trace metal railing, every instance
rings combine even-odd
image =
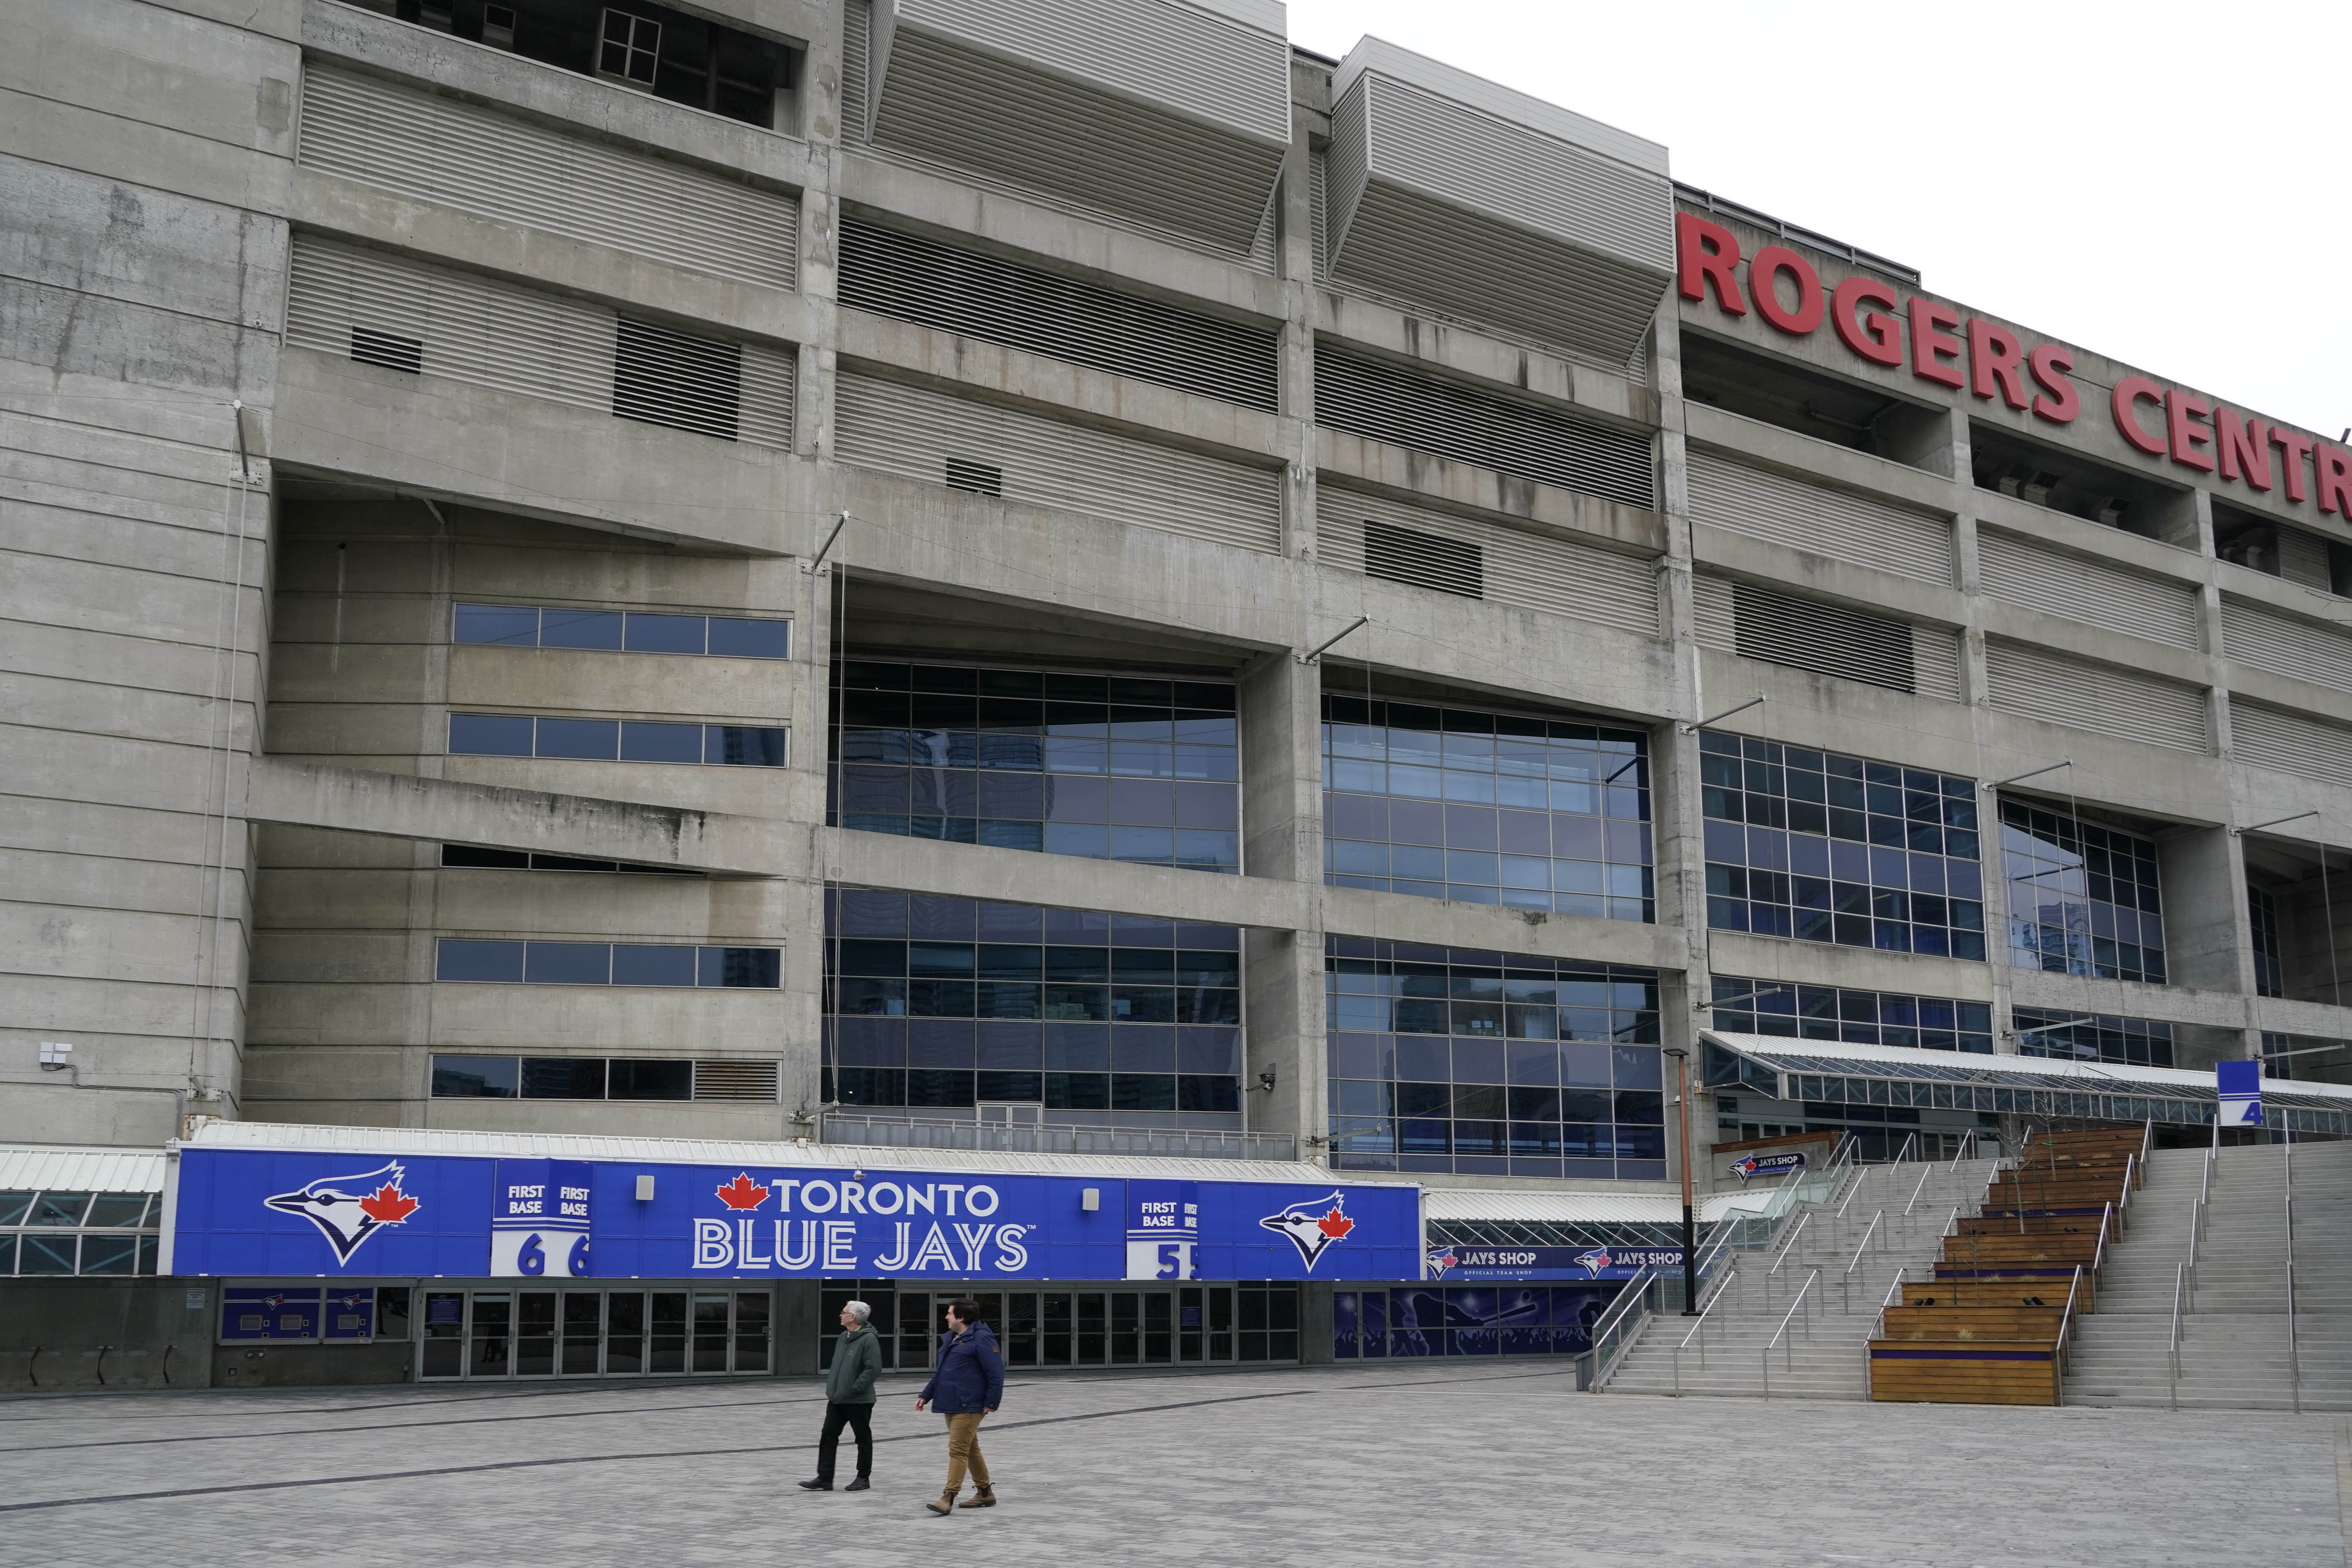
[[[1621,1291],[1617,1299],[1591,1328],[1589,1349],[1579,1357],[1579,1388],[1585,1391],[1600,1392],[1657,1311],[1656,1299],[1663,1278],[1660,1269],[1644,1266]]]
[[[2169,1376],[2168,1408],[2178,1411],[2178,1387],[2180,1373],[2180,1356],[2183,1307],[2189,1265],[2184,1262],[2176,1267],[2176,1288],[2174,1297],[2168,1352]]]
[[[1874,1215],[1855,1249],[1853,1257],[1841,1277],[1842,1299],[1842,1310],[1851,1312],[1851,1289],[1852,1278],[1885,1219],[1885,1211],[1882,1207]]]
[[[1902,1214],[1906,1218],[1910,1215],[1924,1189],[1926,1184],[1933,1170],[1932,1163],[1923,1170],[1910,1199],[1906,1203]]]
[[[2295,1267],[2294,1239],[2294,1203],[2292,1164],[2292,1137],[2290,1133],[2284,1158],[2285,1172],[2284,1214],[2285,1226],[2285,1318],[2292,1409],[2301,1414],[2299,1352],[2295,1300]]]
[[[1284,1135],[1223,1131],[1090,1127],[1072,1124],[987,1122],[826,1111],[821,1117],[818,1138],[823,1143],[1033,1152],[1138,1154],[1293,1162],[1297,1156],[1297,1139]]]
[[[2084,1275],[2083,1266],[2077,1264],[2074,1268],[2058,1336],[2053,1351],[2053,1394],[2056,1404],[2063,1405],[2063,1381],[2069,1351],[2069,1340]]]
[[[1817,1267],[1811,1270],[1804,1285],[1801,1288],[1772,1337],[1763,1348],[1760,1356],[1764,1397],[1768,1400],[1772,1396],[1769,1376],[1769,1359],[1772,1349],[1780,1345],[1791,1321],[1805,1305],[1808,1296],[1819,1280],[1822,1270]],[[1784,1349],[1784,1371],[1793,1372],[1793,1339],[1790,1339]]]
[[[1714,1310],[1727,1293],[1726,1289],[1719,1289],[1711,1294],[1706,1305],[1699,1312],[1697,1320],[1673,1352],[1674,1384],[1673,1394],[1680,1397],[1680,1373],[1683,1353],[1696,1342],[1697,1346],[1700,1370],[1706,1370],[1706,1332]],[[1735,1258],[1726,1275],[1724,1284],[1727,1289],[1737,1274],[1738,1260]]]
[[[1864,1338],[1862,1348],[1864,1362],[1864,1397],[1866,1402],[1874,1398],[1872,1342],[1885,1337],[1885,1315],[1888,1310],[1900,1304],[1901,1293],[1907,1278],[1907,1268],[1898,1268],[1874,1320],[1870,1333]]]

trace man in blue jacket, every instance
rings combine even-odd
[[[987,1508],[996,1504],[989,1470],[978,1447],[977,1431],[982,1417],[994,1412],[1001,1402],[1003,1376],[1002,1357],[977,1304],[967,1300],[947,1306],[936,1371],[914,1401],[918,1413],[931,1404],[947,1418],[950,1460],[946,1487],[940,1498],[924,1505],[937,1514],[949,1515],[955,1507],[968,1468],[976,1488],[975,1495],[960,1505],[966,1508]]]

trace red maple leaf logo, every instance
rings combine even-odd
[[[376,1221],[386,1224],[401,1224],[420,1206],[419,1200],[404,1194],[396,1184],[388,1182],[375,1192],[360,1198],[360,1207],[363,1213]]]
[[[1344,1238],[1354,1229],[1354,1222],[1344,1215],[1337,1205],[1330,1212],[1318,1221],[1318,1227],[1322,1233],[1335,1241]]]
[[[770,1188],[756,1184],[744,1173],[740,1173],[731,1182],[716,1188],[716,1194],[730,1210],[748,1210],[759,1207],[769,1194]]]

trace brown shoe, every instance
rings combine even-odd
[[[984,1484],[979,1486],[974,1496],[964,1500],[958,1506],[968,1509],[984,1508],[995,1506],[997,1500],[993,1493],[992,1486]]]
[[[955,1504],[955,1492],[943,1492],[939,1499],[927,1501],[924,1506],[934,1513],[944,1516],[951,1514]]]

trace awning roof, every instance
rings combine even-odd
[[[779,1141],[728,1141],[559,1134],[541,1134],[208,1121],[180,1146],[382,1155],[549,1158],[629,1163],[730,1165],[744,1167],[836,1166],[1049,1175],[1293,1183],[1321,1185],[1349,1182],[1353,1178],[1310,1163],[1167,1156],[1019,1152],[895,1146],[885,1147]]]
[[[1680,1224],[1681,1198],[1669,1194],[1431,1188],[1424,1191],[1426,1216],[1433,1222],[1453,1220],[1575,1224]],[[1771,1190],[1760,1189],[1753,1193],[1729,1193],[1703,1196],[1697,1200],[1698,1218],[1710,1224],[1735,1213],[1761,1211],[1771,1200]]]
[[[1703,1040],[1744,1060],[1766,1077],[1791,1076],[1885,1080],[1889,1083],[2162,1100],[2210,1107],[2219,1098],[2212,1072],[2116,1064],[1836,1043],[1782,1037],[1703,1030]],[[2341,1116],[2352,1112],[2352,1086],[2265,1078],[2261,1082],[2264,1102]],[[1710,1064],[1707,1082],[1755,1081],[1753,1071],[1726,1072]],[[1787,1099],[1823,1099],[1792,1089]]]
[[[151,1193],[163,1191],[167,1160],[162,1150],[52,1145],[0,1144],[0,1190],[22,1192],[41,1190],[102,1193]]]

